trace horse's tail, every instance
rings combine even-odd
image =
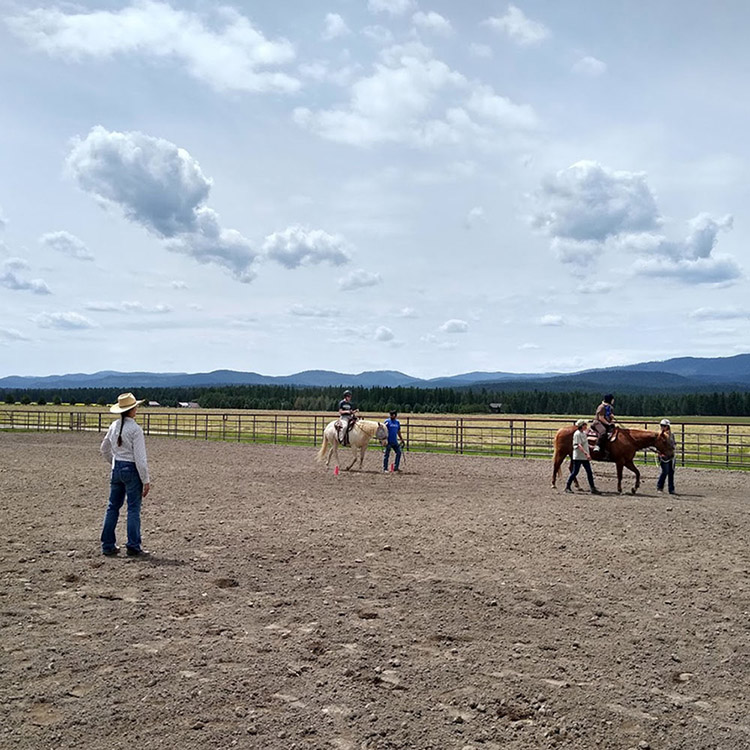
[[[317,462],[323,461],[329,448],[329,444],[327,436],[324,431],[322,444],[320,449],[316,457]]]

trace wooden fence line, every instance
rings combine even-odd
[[[569,424],[568,420],[557,418],[535,418],[487,416],[447,417],[421,415],[404,417],[400,422],[407,449],[415,451],[547,459],[552,457],[554,433],[562,426]],[[139,414],[139,422],[147,435],[244,442],[319,446],[324,426],[333,418],[331,414],[299,413],[288,414],[173,411],[154,411],[143,409]],[[672,424],[677,442],[677,463],[682,466],[750,469],[750,424],[702,423],[686,421]],[[0,430],[58,431],[105,431],[114,417],[107,412],[0,409]],[[658,430],[658,421],[623,422],[627,426]],[[645,451],[639,454],[639,463],[654,462],[654,454]]]

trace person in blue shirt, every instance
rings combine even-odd
[[[397,418],[397,411],[391,409],[389,418],[384,423],[388,431],[387,444],[384,452],[383,471],[387,472],[389,459],[391,450],[395,452],[395,460],[394,471],[400,471],[399,467],[401,459],[404,442],[400,429],[400,423]]]

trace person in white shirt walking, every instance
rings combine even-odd
[[[576,423],[577,429],[573,436],[572,469],[565,488],[565,492],[572,492],[571,485],[576,478],[581,467],[585,469],[592,494],[602,494],[595,486],[593,475],[590,464],[590,455],[588,449],[588,440],[586,434],[587,422],[583,419],[579,419]]]
[[[135,420],[137,408],[144,400],[136,400],[132,392],[118,395],[118,403],[109,408],[111,413],[120,414],[120,418],[111,424],[101,444],[100,450],[105,459],[111,464],[110,496],[101,534],[102,553],[108,557],[119,553],[115,532],[121,508],[127,496],[127,540],[126,551],[129,556],[140,556],[149,554],[141,547],[141,530],[140,515],[142,498],[146,497],[151,489],[143,430]]]

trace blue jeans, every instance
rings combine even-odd
[[[391,450],[395,451],[395,470],[399,469],[402,452],[400,445],[397,443],[391,443],[389,442],[385,448],[383,464],[384,470],[388,471],[388,463]]]
[[[141,549],[141,528],[140,519],[143,485],[134,462],[120,461],[115,461],[111,476],[109,503],[105,515],[101,536],[102,551],[112,551],[116,545],[116,539],[115,532],[120,510],[127,495],[127,547],[136,550]]]
[[[566,484],[566,489],[570,489],[573,481],[577,476],[582,465],[586,472],[590,488],[593,490],[595,487],[593,475],[589,460],[580,460],[574,459],[572,462],[573,465],[572,470]]]
[[[674,459],[664,460],[660,459],[661,469],[661,473],[657,481],[657,489],[661,491],[664,489],[665,481],[668,481],[668,489],[669,493],[675,493],[674,476]]]

